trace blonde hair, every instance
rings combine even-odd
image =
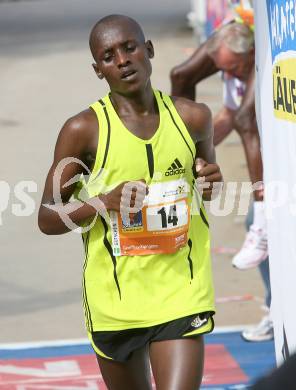
[[[247,53],[254,48],[254,34],[251,29],[247,26],[243,24],[235,22],[233,22],[223,26],[211,36],[208,42],[207,47],[207,51],[209,55],[215,54],[219,48],[222,42],[234,53],[241,54]]]

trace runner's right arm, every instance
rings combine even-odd
[[[95,125],[97,134],[97,123],[96,125],[93,117],[94,115],[90,110],[86,110],[67,121],[61,130],[56,143],[53,162],[48,172],[46,180],[38,217],[38,224],[41,231],[46,234],[61,234],[72,230],[66,226],[61,216],[65,211],[74,223],[78,224],[88,218],[93,217],[96,213],[95,208],[88,204],[85,204],[81,207],[76,207],[82,204],[77,201],[70,204],[69,201],[75,189],[75,184],[67,186],[64,185],[76,175],[80,175],[86,172],[81,163],[87,164],[87,157],[91,154],[88,151],[88,145],[90,144],[95,133]],[[64,167],[60,175],[58,171],[58,166],[65,158],[70,160]]]
[[[109,210],[120,211],[120,204],[122,196],[122,192],[125,182],[119,185],[107,194],[103,194],[92,198],[86,202],[74,201],[69,201],[75,189],[76,183],[69,185],[66,184],[77,175],[87,174],[88,169],[90,170],[95,159],[98,140],[98,123],[95,114],[89,109],[68,120],[65,124],[60,132],[55,149],[53,162],[47,176],[38,216],[38,223],[40,230],[44,233],[49,235],[66,233],[74,229],[82,222],[95,217],[98,212],[103,215]],[[133,190],[131,200],[131,208],[135,197],[135,192]],[[60,165],[63,161],[66,161],[61,172]],[[65,218],[72,223],[70,227],[65,222]]]

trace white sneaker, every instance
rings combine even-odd
[[[242,338],[247,341],[253,342],[268,341],[273,340],[274,336],[273,324],[269,316],[264,316],[258,325],[252,328],[244,330],[241,334]]]
[[[237,268],[241,270],[245,270],[259,265],[263,261],[267,258],[268,254],[267,234],[266,230],[259,228],[254,225],[251,225],[250,229],[246,236],[244,243],[241,249],[234,257],[232,261],[232,265]]]

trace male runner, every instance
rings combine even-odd
[[[253,31],[246,25],[236,22],[232,22],[223,26],[212,35],[205,43],[201,45],[187,61],[171,70],[172,95],[181,96],[195,100],[195,85],[205,78],[219,71],[223,72],[224,91],[223,106],[214,119],[214,145],[218,144],[235,128],[242,139],[247,161],[250,178],[253,184],[262,182],[263,172],[260,148],[260,141],[255,112],[255,95],[254,91],[255,77],[254,63],[255,59],[254,36]],[[247,235],[242,248],[233,260],[233,265],[240,269],[246,269],[256,266],[266,259],[268,254],[267,241],[267,231],[262,188],[260,186],[254,189],[254,221]]]
[[[213,330],[214,299],[211,273],[208,222],[202,201],[198,211],[194,200],[201,199],[196,191],[196,184],[220,182],[222,177],[215,158],[210,110],[206,106],[181,98],[172,98],[152,88],[150,78],[152,69],[150,60],[155,56],[151,41],[146,41],[141,27],[131,18],[120,15],[112,15],[104,18],[95,25],[90,34],[90,47],[95,61],[93,67],[99,79],[105,78],[110,88],[110,93],[67,121],[60,132],[55,149],[54,160],[47,177],[39,215],[39,227],[45,234],[61,234],[70,230],[69,220],[64,224],[66,213],[72,224],[93,225],[90,230],[84,229],[85,262],[83,271],[83,298],[86,327],[107,387],[112,390],[151,390],[149,358],[158,390],[196,390],[201,384],[204,354],[202,334]],[[211,199],[212,189],[212,184],[203,191],[203,199]],[[72,184],[71,179],[81,174],[87,176],[78,184]],[[56,192],[56,177],[60,178],[58,188],[61,195],[60,204]],[[71,159],[61,173],[59,169],[65,159]],[[69,201],[74,192],[80,200]]]

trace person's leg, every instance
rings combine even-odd
[[[183,339],[152,342],[150,346],[150,359],[157,390],[198,390],[202,380],[204,357],[204,349],[203,336],[198,336],[193,339]]]
[[[260,263],[259,268],[262,279],[264,283],[265,289],[265,303],[268,308],[269,309],[270,309],[271,299],[271,288],[270,284],[269,267],[269,259],[267,256],[267,258],[264,262]]]
[[[271,290],[269,278],[269,262],[268,264],[269,259],[267,258],[264,262],[259,265],[261,276],[264,283],[266,292],[265,297],[265,302],[268,310],[267,314],[263,316],[259,323],[253,327],[247,328],[241,333],[242,338],[247,341],[256,342],[273,340],[274,336],[273,323],[269,312],[271,300]]]
[[[245,222],[246,229],[248,232],[250,228],[254,221],[254,204],[252,201],[251,203],[248,210],[248,214],[247,214]]]
[[[241,334],[243,338],[247,341],[265,341],[273,339],[273,325],[269,315],[263,317],[259,323],[254,327],[243,330]],[[270,308],[271,298],[271,290],[269,276],[269,260],[267,256],[267,259],[259,264],[259,268],[260,272],[265,288],[265,302],[268,309]],[[253,202],[250,206],[246,219],[246,228],[248,232],[254,221],[254,209]]]
[[[102,358],[97,355],[97,358],[102,375],[108,390],[152,390],[149,360],[148,347],[135,351],[127,362],[117,362]]]
[[[258,183],[258,187],[254,187],[253,220],[253,224],[249,231],[243,246],[240,251],[233,260],[233,265],[240,269],[247,269],[257,266],[267,258],[268,254],[267,231],[267,226],[265,214],[263,195],[263,188],[262,184],[263,170],[262,159],[260,149],[260,140],[255,117],[253,123],[253,127],[246,129],[236,127],[240,134],[245,151],[249,173],[252,184]]]
[[[259,265],[259,269],[265,288],[265,303],[268,308],[270,308],[271,300],[271,290],[269,272],[269,258],[267,257],[265,261],[261,262]],[[249,208],[248,213],[246,217],[245,224],[248,232],[250,228],[254,221],[254,203],[252,202]]]
[[[235,267],[242,270],[246,270],[250,268],[255,267],[265,262],[268,257],[268,248],[266,227],[260,226],[258,228],[258,219],[260,220],[257,209],[257,219],[255,214],[256,208],[255,206],[264,202],[252,202],[247,215],[246,220],[246,227],[248,232],[242,247],[238,253],[233,257],[232,264]],[[261,218],[265,219],[264,214]],[[265,225],[265,222],[262,223]]]

